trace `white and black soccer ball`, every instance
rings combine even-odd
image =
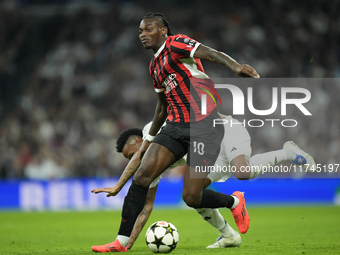
[[[146,237],[145,235],[146,243],[147,245],[150,250],[155,253],[169,253],[175,249],[177,244],[179,240],[179,235],[177,229],[172,223],[165,221],[157,221],[150,226],[146,232]]]

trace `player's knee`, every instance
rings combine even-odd
[[[186,192],[183,192],[182,197],[183,197],[183,201],[185,202],[187,206],[194,208],[196,208],[200,205],[201,201],[200,197],[195,194],[191,194]]]
[[[207,177],[204,182],[203,185],[204,190],[206,188],[212,183],[211,179]]]
[[[235,173],[235,177],[239,180],[249,180],[250,179],[250,175],[249,174],[245,175],[246,174],[236,175]]]
[[[250,178],[251,170],[249,161],[249,157],[247,157],[244,155],[240,155],[231,161],[231,165],[234,170],[234,176],[239,180],[247,180]]]
[[[152,180],[151,176],[147,175],[142,169],[139,169],[135,174],[133,180],[138,184],[141,186],[145,187],[149,187],[150,183],[151,184],[153,180]]]
[[[245,168],[238,168],[238,171],[234,172],[234,176],[239,180],[246,180],[250,179],[250,176],[251,172],[246,170],[240,170],[242,169],[246,169],[246,165]]]

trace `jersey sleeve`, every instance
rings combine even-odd
[[[146,125],[144,127],[142,131],[143,139],[144,141],[147,135],[148,133],[149,135],[149,131],[151,127],[152,123],[152,121],[150,122]]]
[[[153,86],[154,84],[154,89],[156,93],[160,93],[164,91],[165,90],[163,86],[159,85],[154,79]]]
[[[153,72],[155,72],[152,69],[152,65],[153,61],[151,61],[149,67],[149,71],[151,78],[152,76],[153,82],[153,86],[156,93],[161,93],[165,91],[163,90],[165,90],[163,86],[160,85],[162,84],[157,83],[156,78],[155,80],[155,76]]]
[[[184,35],[175,35],[170,43],[170,47],[171,51],[182,56],[183,58],[185,57],[189,57],[193,58],[194,54],[198,47],[201,43],[197,42],[197,41],[188,37]]]

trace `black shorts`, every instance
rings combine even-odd
[[[223,125],[219,125],[213,126],[213,120],[221,118],[215,110],[214,112],[204,119],[198,122],[184,123],[179,123],[169,122],[162,128],[160,132],[153,141],[153,142],[164,146],[170,150],[175,156],[177,160],[181,159],[184,155],[188,153],[187,160],[187,164],[194,168],[198,166],[202,167],[209,166],[213,166],[220,152],[220,145],[224,135],[224,129]]]

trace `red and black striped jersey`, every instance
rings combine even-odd
[[[168,111],[168,120],[174,122],[180,122],[184,123],[198,121],[208,116],[216,107],[212,96],[214,89],[211,92],[210,88],[214,86],[213,82],[205,73],[200,59],[194,59],[193,55],[200,43],[184,35],[179,34],[172,36],[168,36],[165,42],[154,55],[149,67],[149,71],[154,83],[154,88],[157,93],[165,92],[169,106]],[[210,95],[205,97],[206,114],[201,114],[201,95],[207,92]]]

